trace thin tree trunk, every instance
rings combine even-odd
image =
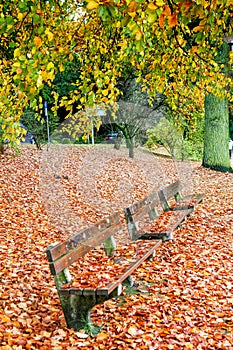
[[[3,154],[4,152],[4,145],[0,140],[0,154]]]
[[[134,157],[134,143],[133,139],[127,139],[127,146],[129,150],[129,157],[133,159]]]
[[[210,168],[214,170],[226,172],[227,171],[232,171],[230,164],[228,145],[229,131],[229,113],[228,100],[225,98],[221,98],[217,97],[212,94],[208,94],[205,98],[205,122],[204,145],[204,149],[202,165],[205,167]]]

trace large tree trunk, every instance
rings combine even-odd
[[[230,164],[228,145],[229,131],[229,113],[228,100],[225,98],[220,98],[215,96],[209,93],[205,98],[205,122],[204,145],[204,149],[202,165],[205,167],[210,168],[214,170],[226,172],[227,171],[232,171]]]

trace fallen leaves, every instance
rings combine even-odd
[[[231,349],[233,340],[233,299],[232,295],[233,287],[232,261],[233,257],[232,234],[232,212],[233,174],[223,174],[199,167],[198,163],[193,163],[193,176],[196,183],[196,191],[205,193],[204,202],[198,205],[191,217],[177,229],[173,241],[167,242],[160,246],[153,261],[147,261],[133,274],[138,287],[135,293],[124,294],[118,299],[112,299],[96,307],[92,313],[93,322],[104,327],[96,338],[88,337],[85,331],[75,332],[71,329],[67,329],[54,283],[48,267],[45,250],[49,244],[67,238],[67,233],[60,230],[46,213],[41,199],[39,185],[40,153],[34,149],[24,147],[20,156],[14,157],[10,154],[1,156],[0,179],[0,333],[1,349],[44,349],[48,350],[79,349],[174,349]],[[153,190],[172,181],[176,177],[173,162],[137,152],[135,160],[128,159],[127,152],[110,149],[90,148],[86,150],[77,147],[64,161],[62,171],[64,176],[57,180],[64,190],[64,199],[75,214],[80,228],[98,220],[115,210],[119,210],[123,221],[123,208],[142,198]],[[112,267],[106,267],[101,271],[100,276],[111,279]],[[118,240],[127,241],[126,229]],[[90,266],[87,259],[82,267],[87,270]],[[95,265],[90,268],[95,275]]]

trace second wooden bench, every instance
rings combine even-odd
[[[189,209],[194,210],[194,209],[198,203],[199,204],[203,199],[205,194],[199,193],[184,195],[182,195],[182,190],[184,190],[184,187],[180,180],[178,180],[159,190],[158,193],[159,198],[164,211],[172,211],[185,209]]]
[[[173,238],[173,232],[192,212],[197,204],[203,200],[203,194],[191,194],[185,197],[181,195],[182,185],[179,180],[161,189],[157,192],[153,192],[148,196],[137,202],[125,208],[124,212],[129,233],[132,240],[141,239],[157,239],[168,240]]]

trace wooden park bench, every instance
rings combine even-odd
[[[161,244],[161,240],[155,242],[149,241],[150,244],[144,245],[145,241],[138,245],[137,249],[131,249],[135,253],[129,254],[130,249],[117,246],[115,236],[121,232],[120,214],[116,213],[90,227],[79,232],[62,243],[57,242],[49,246],[46,250],[51,272],[55,280],[56,285],[61,304],[68,328],[73,328],[76,330],[85,329],[88,333],[97,334],[100,328],[92,323],[91,318],[91,311],[94,306],[110,298],[120,295],[122,291],[122,284],[128,280],[133,272],[148,258],[155,253],[156,248]],[[72,273],[75,277],[71,277]]]
[[[178,181],[158,191],[158,193],[154,192],[141,200],[125,208],[124,212],[129,233],[132,240],[141,239],[162,239],[163,241],[172,239],[174,230],[189,216],[194,209],[195,205],[201,201],[204,195],[194,195],[183,198],[180,193],[181,187],[180,181]],[[169,204],[172,196],[175,198],[175,204]]]
[[[203,199],[204,195],[202,194],[191,194],[183,196],[182,193],[183,186],[179,179],[177,181],[159,190],[158,193],[159,198],[164,211],[173,211],[185,209],[190,209],[193,211],[197,204],[201,202]]]

